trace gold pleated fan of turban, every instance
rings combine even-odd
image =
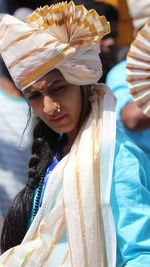
[[[142,109],[143,112],[149,116],[150,116],[150,20],[139,32],[136,38],[132,44],[129,51],[127,58],[127,81],[129,86],[130,92],[134,100],[138,107]]]
[[[104,16],[99,16],[94,9],[89,11],[82,5],[77,6],[71,1],[70,3],[64,2],[57,4],[36,9],[32,14],[28,16],[25,23],[12,16],[8,15],[4,16],[0,24],[0,51],[5,63],[17,87],[22,90],[24,89],[39,79],[51,70],[55,68],[59,69],[67,81],[73,84],[85,85],[94,83],[98,81],[102,74],[102,69],[101,62],[99,58],[99,40],[110,31],[109,23],[107,21]]]

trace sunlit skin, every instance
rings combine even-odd
[[[24,90],[24,93],[29,102],[31,106],[34,110],[37,116],[41,118],[52,130],[58,133],[66,133],[68,137],[68,143],[71,145],[75,138],[78,130],[78,124],[80,117],[82,106],[82,102],[81,91],[80,86],[70,84],[66,81],[61,73],[57,70],[53,70],[47,74],[28,88]],[[60,113],[57,109],[55,103],[59,103],[60,107]]]

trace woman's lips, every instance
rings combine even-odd
[[[49,119],[50,122],[61,122],[66,116],[67,115],[63,115],[61,116]]]

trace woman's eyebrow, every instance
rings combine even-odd
[[[61,82],[65,82],[65,80],[63,79],[58,79],[60,80],[56,80],[52,83],[48,82],[47,84],[50,88],[51,87],[60,83]]]
[[[56,85],[61,82],[64,82],[66,80],[62,79],[58,79],[60,80],[55,80],[53,83],[47,82],[47,85],[51,87],[51,86]],[[24,94],[33,93],[31,92],[35,92],[38,91],[34,88],[32,88],[32,86],[31,87],[24,89]]]

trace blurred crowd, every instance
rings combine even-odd
[[[29,108],[24,96],[18,90],[12,80],[1,58],[0,69],[0,128],[0,210],[1,214],[0,219],[0,227],[1,227],[11,201],[14,197],[23,187],[27,178],[27,167],[30,154],[31,140],[29,133],[31,133],[35,118],[31,117],[29,125],[28,124],[28,120],[32,112]],[[150,144],[149,140],[150,132],[150,119],[145,115],[140,110],[133,102],[129,92],[128,86],[126,82],[126,58],[129,47],[130,44],[118,45],[118,41],[121,33],[117,31],[120,18],[120,11],[113,5],[114,1],[107,1],[82,0],[73,0],[77,4],[84,4],[89,9],[94,8],[98,14],[102,14],[105,15],[111,26],[111,31],[100,43],[100,56],[103,67],[103,75],[99,82],[107,83],[116,96],[117,100],[116,113],[117,111],[117,122],[124,132],[126,134],[150,157]],[[62,1],[50,0],[38,0],[34,1],[28,0],[0,0],[0,16],[3,16],[4,13],[8,13],[13,15],[22,20],[37,7]],[[134,39],[139,29],[144,26],[145,22],[150,19],[150,4],[149,0],[133,1],[135,0],[128,0],[126,2],[133,26],[133,37]],[[139,2],[138,3],[135,9],[135,2]],[[122,31],[124,36],[127,33]]]

